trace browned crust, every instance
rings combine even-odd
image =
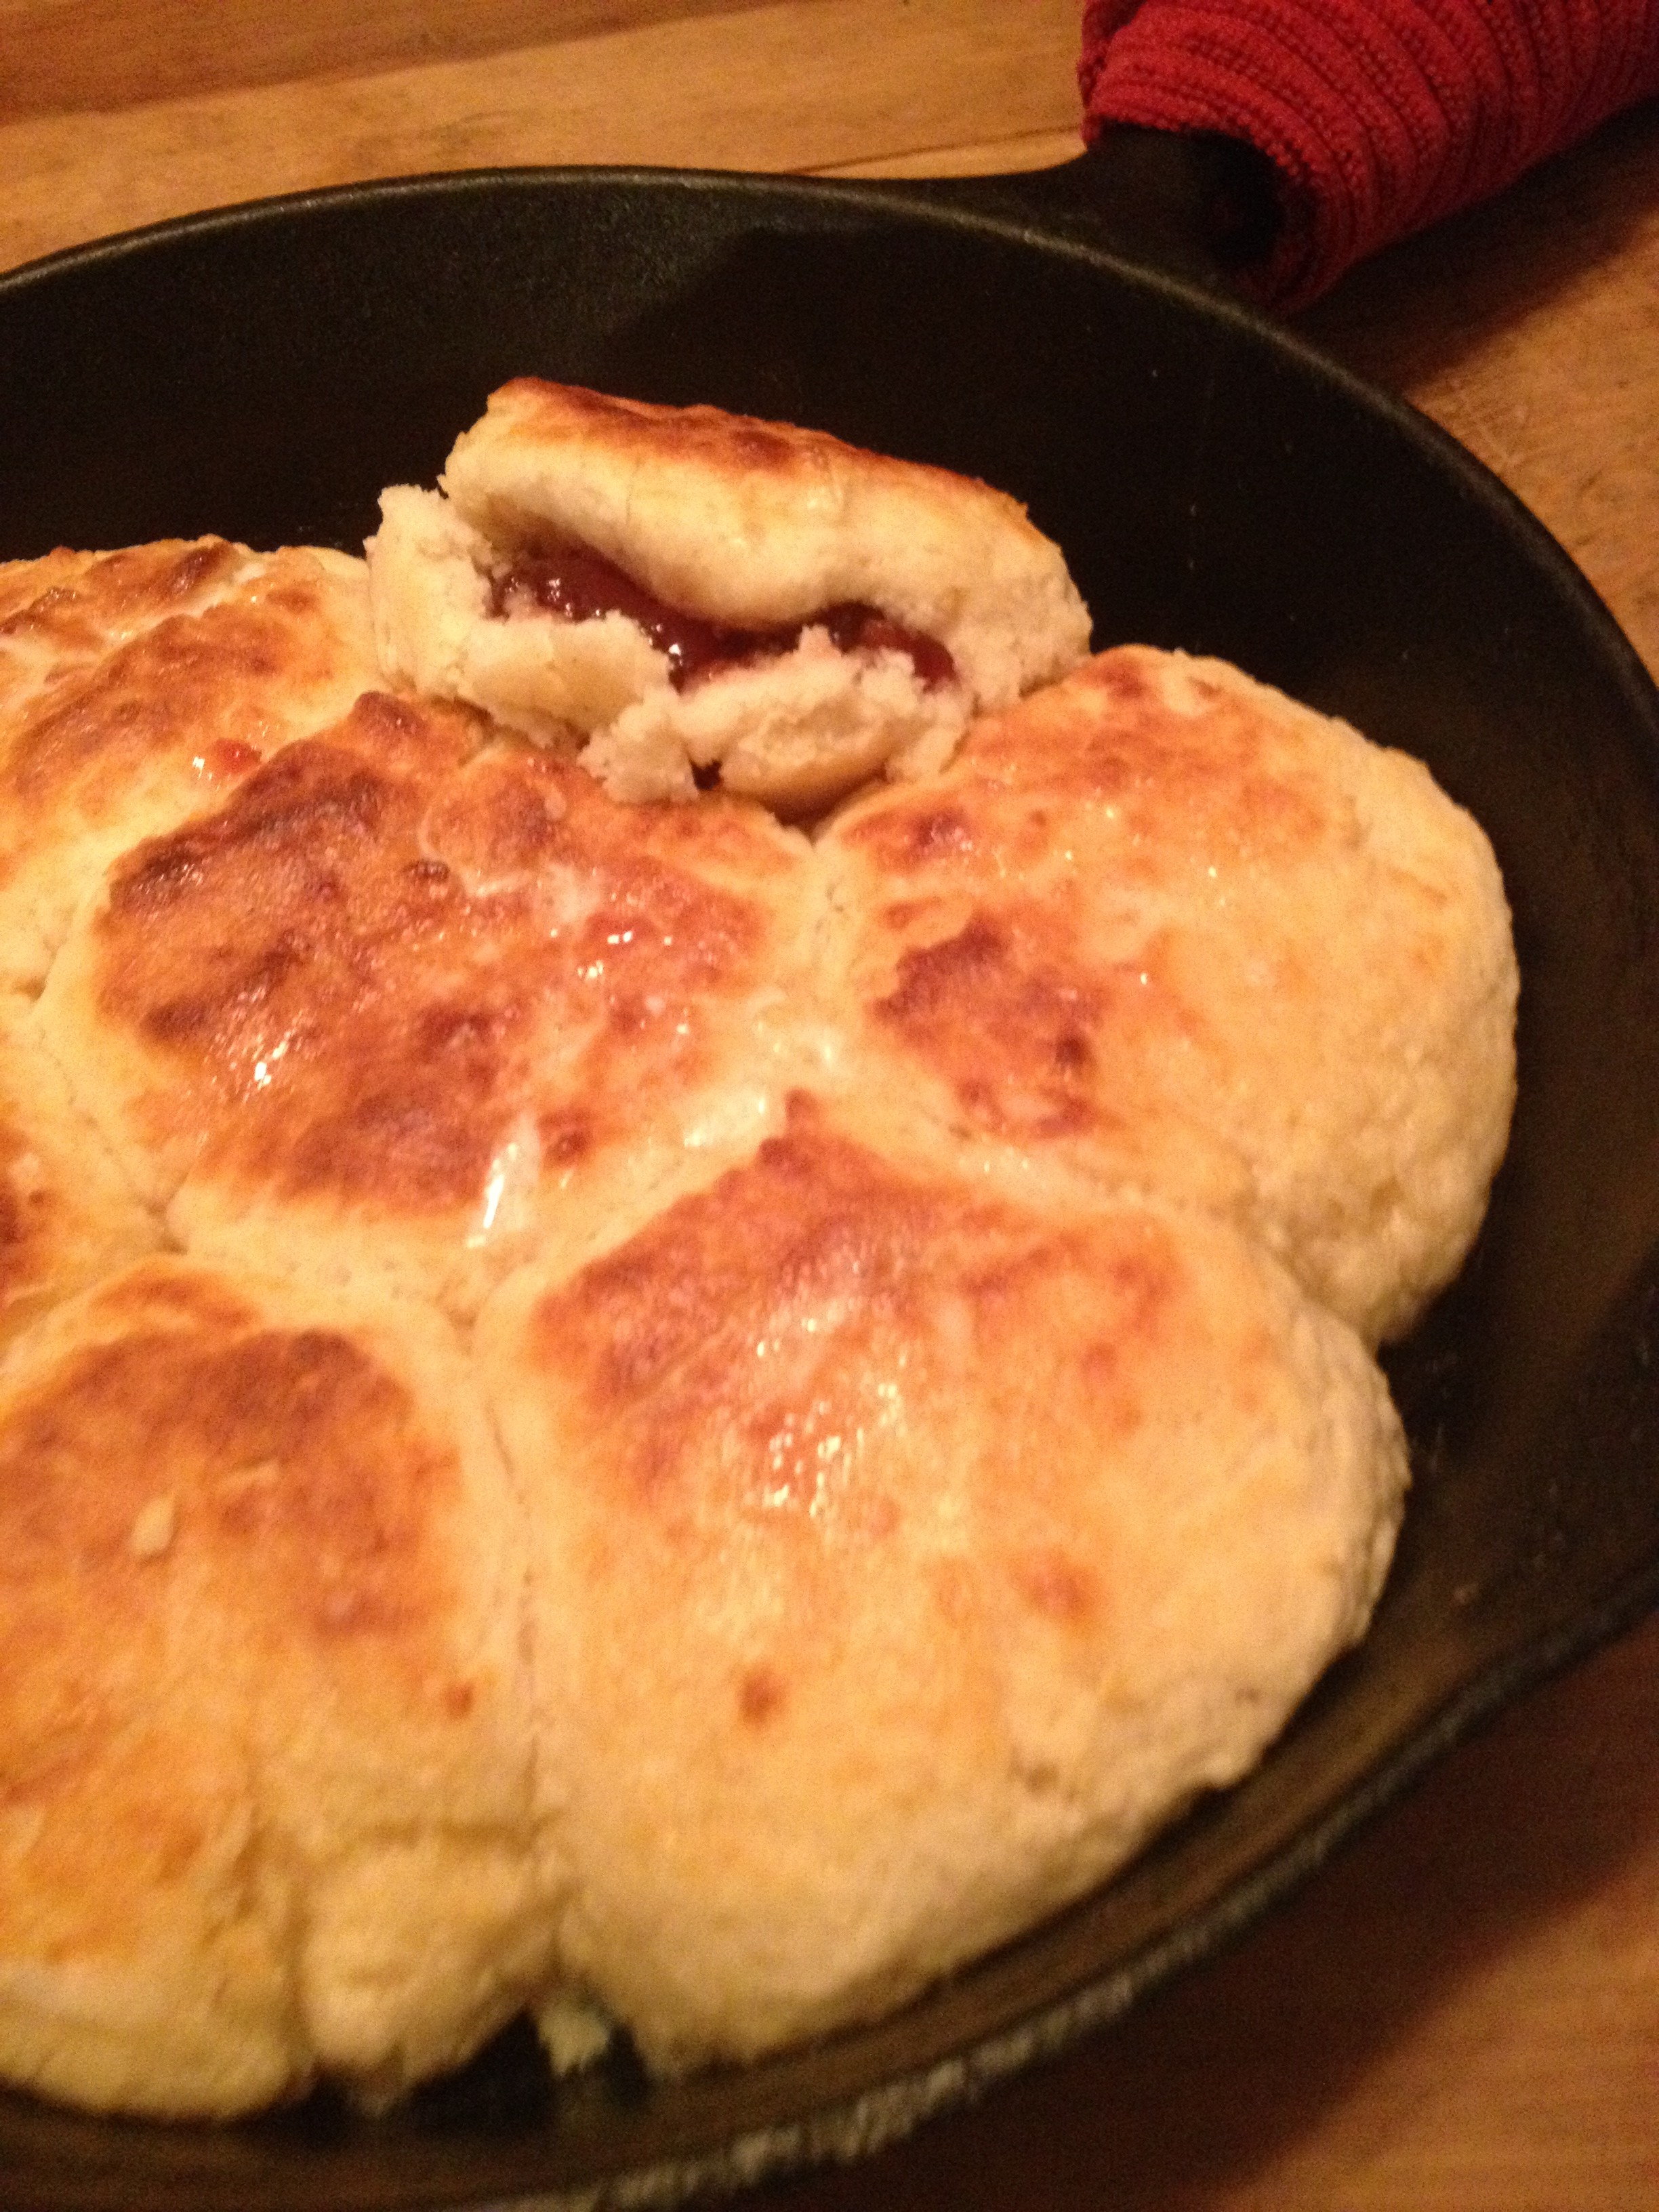
[[[477,716],[369,693],[332,732],[289,745],[213,812],[136,848],[116,866],[94,933],[95,1030],[131,1042],[145,1072],[130,1111],[133,1139],[148,1155],[173,1158],[222,1186],[358,1202],[394,1218],[476,1206],[499,1150],[528,1115],[550,1175],[568,1174],[594,1152],[626,1145],[647,1111],[696,1091],[717,1063],[720,1009],[755,988],[777,935],[766,894],[791,891],[791,851],[734,809],[713,817],[663,807],[651,819],[614,808],[573,764],[520,744],[495,745]]]
[[[497,428],[523,444],[592,447],[628,465],[642,461],[670,467],[686,465],[713,474],[806,491],[821,484],[825,475],[854,469],[863,475],[932,483],[946,500],[958,497],[967,484],[1018,512],[1013,501],[973,480],[939,468],[873,453],[823,430],[758,418],[708,405],[669,406],[529,377],[510,380],[491,395],[490,410]]]

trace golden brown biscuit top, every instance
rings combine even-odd
[[[479,1614],[502,1598],[486,1559],[511,1548],[493,1522],[479,1521],[481,1469],[453,1404],[454,1372],[431,1361],[431,1322],[156,1259],[63,1307],[17,1349],[0,1388],[0,1613],[6,1628],[0,1676],[0,1814],[9,1850],[0,1894],[0,1952],[34,1977],[61,2018],[38,2062],[98,2101],[214,2100],[217,2068],[250,2064],[255,2100],[305,2076],[308,2057],[292,2021],[301,1918],[288,1896],[305,1854],[347,1855],[457,1775],[456,1818],[465,1819],[466,1759],[490,1755],[501,1692],[497,1668],[479,1638]],[[152,2074],[123,2047],[163,2036]],[[260,2058],[268,2014],[279,2050]]]
[[[508,436],[522,449],[589,447],[625,468],[642,463],[780,489],[786,493],[823,492],[826,482],[851,468],[862,474],[931,484],[949,498],[969,490],[1018,513],[1012,498],[946,471],[869,453],[823,430],[757,418],[708,405],[668,406],[533,378],[512,380],[491,395],[486,416],[470,435],[484,442]]]
[[[1462,1259],[1500,1153],[1512,1094],[1516,971],[1501,883],[1485,837],[1413,762],[1217,663],[1129,647],[1106,653],[1055,685],[975,725],[941,777],[854,799],[827,828],[817,848],[834,878],[842,994],[866,1129],[945,1146],[975,1146],[990,1170],[1154,1188],[1235,1218],[1372,1342],[1401,1328]]]
[[[211,541],[184,550],[158,574],[155,563],[129,577],[118,556],[106,556],[73,596],[73,607],[52,609],[45,594],[14,617],[15,623],[83,625],[106,647],[88,667],[70,662],[20,713],[8,716],[0,784],[9,831],[23,833],[71,797],[82,811],[119,813],[133,773],[161,757],[193,767],[205,794],[256,764],[277,732],[279,712],[288,698],[325,684],[335,670],[338,647],[336,629],[324,616],[328,581],[303,556],[276,556],[246,588],[205,606],[178,605],[226,582],[247,556]],[[161,615],[129,637],[121,634],[125,615]]]
[[[688,1854],[720,1853],[721,1777],[739,1802],[777,1812],[750,1760],[823,1763],[828,1727],[864,1784],[894,1752],[881,1726],[866,1742],[859,1731],[880,1705],[870,1625],[928,1623],[929,1663],[948,1651],[938,1684],[916,1696],[954,1744],[981,1739],[988,1773],[1006,1756],[1000,1652],[1011,1632],[1057,1641],[1063,1666],[1097,1667],[1115,1633],[1118,1578],[1139,1563],[1111,1534],[1113,1455],[1152,1439],[1186,1370],[1195,1287],[1179,1236],[1152,1216],[1072,1228],[973,1195],[963,1184],[904,1173],[836,1133],[799,1098],[785,1134],[535,1302],[515,1330],[512,1299],[490,1316],[484,1361],[510,1458],[529,1498],[533,1540],[554,1556],[539,1602],[582,1613],[581,1709],[601,1738],[654,1706],[674,1715],[664,1759],[640,1748],[640,1789],[678,1828],[661,1854],[671,1890]],[[834,1830],[838,1815],[799,1775],[783,1792],[799,1836]],[[1246,1318],[1229,1381],[1247,1395],[1267,1338]],[[586,1753],[578,1787],[632,1803],[633,1778],[611,1793]],[[651,1631],[624,1634],[620,1625],[645,1601]],[[914,1786],[925,1796],[933,1784],[923,1757]]]
[[[1189,1256],[1169,1224],[1148,1215],[1075,1230],[971,1194],[962,1185],[903,1173],[836,1133],[799,1097],[783,1136],[533,1304],[519,1331],[494,1316],[484,1364],[537,1534],[556,1559],[540,1602],[592,1613],[579,1679],[600,1723],[656,1705],[676,1715],[666,1761],[641,1752],[641,1790],[667,1789],[679,1826],[662,1859],[673,1867],[717,1843],[720,1777],[746,1802],[751,1758],[824,1759],[823,1726],[848,1736],[838,1757],[867,1781],[895,1749],[881,1728],[859,1735],[884,1705],[867,1626],[885,1620],[908,1641],[919,1618],[945,1666],[915,1698],[949,1736],[982,1736],[988,1773],[1005,1754],[999,1654],[1014,1622],[1091,1668],[1115,1634],[1117,1577],[1135,1563],[1109,1534],[1112,1455],[1152,1436],[1185,1364],[1197,1308]],[[1259,1323],[1245,1320],[1229,1381],[1248,1397],[1254,1357],[1270,1365]],[[803,1783],[794,1819],[801,1834],[833,1832],[837,1813]],[[625,1617],[650,1592],[651,1632],[623,1638],[603,1626]],[[605,1794],[602,1775],[584,1758],[580,1785]],[[1086,1445],[1054,1449],[1076,1418]],[[924,1797],[933,1784],[922,1760],[913,1785]]]
[[[465,1720],[475,1692],[453,1641],[455,1592],[466,1571],[454,1542],[460,1472],[453,1445],[361,1335],[269,1318],[226,1283],[168,1261],[143,1267],[88,1304],[81,1327],[43,1358],[40,1348],[0,1395],[0,1611],[6,1622],[6,1664],[0,1671],[0,1802],[33,1837],[0,1892],[8,1947],[50,1958],[55,1924],[68,1960],[136,1943],[216,1832],[246,1820],[258,1796],[255,1712],[264,1698],[278,1729],[302,1719],[281,1687],[313,1672],[400,1715],[415,1707],[440,1732]]]
[[[1356,1344],[1237,1237],[1204,1216],[1120,1199],[1069,1220],[991,1195],[937,1169],[902,1170],[838,1132],[834,1114],[795,1099],[785,1134],[567,1279],[510,1282],[481,1319],[477,1358],[529,1511],[533,1620],[551,1682],[544,1723],[574,1874],[571,1955],[659,2064],[750,2051],[887,2008],[924,1980],[1087,1886],[1177,1802],[1252,1759],[1309,1671],[1352,1637],[1374,1593],[1373,1532],[1391,1527],[1405,1466],[1382,1386]]]
[[[0,570],[0,601],[9,580],[17,603],[0,638],[0,976],[36,989],[78,903],[108,860],[138,838],[179,822],[216,799],[289,738],[337,718],[373,675],[364,566],[337,555],[294,550],[264,556],[212,540],[107,555],[54,555],[33,568],[56,584]]]
[[[1096,1433],[1135,1428],[1142,1416],[1139,1389],[1127,1380],[1146,1360],[1179,1355],[1181,1261],[1168,1228],[1149,1217],[1101,1261],[1088,1236],[972,1194],[962,1184],[908,1175],[829,1129],[810,1100],[794,1099],[787,1131],[706,1192],[683,1200],[611,1254],[592,1262],[536,1305],[526,1357],[575,1393],[586,1475],[627,1511],[690,1529],[720,1549],[739,1544],[742,1522],[813,1524],[814,1540],[880,1540],[916,1501],[884,1491],[882,1477],[939,1451],[936,1424],[971,1375],[977,1419],[994,1401],[1013,1405],[1035,1378],[1006,1373],[996,1354],[1012,1316],[1019,1329],[1082,1285],[1097,1309],[1099,1358],[1091,1378]],[[1065,1587],[1066,1613],[1081,1617],[1088,1571],[1054,1564],[1027,1592],[1040,1608]],[[1021,1456],[1018,1423],[1003,1431],[993,1419],[977,1431],[993,1455],[1011,1465]]]
[[[64,657],[98,652],[116,635],[199,605],[204,597],[227,581],[246,556],[240,549],[218,538],[191,541],[166,540],[100,554],[59,549],[37,561],[0,563],[0,649],[41,645]]]
[[[85,1338],[6,1393],[0,1412],[0,1575],[6,1585],[9,1691],[20,1694],[35,1656],[71,1645],[80,1656],[52,1700],[58,1722],[74,1702],[76,1734],[89,1723],[79,1692],[99,1671],[114,1671],[165,1588],[175,1592],[210,1571],[237,1589],[238,1639],[283,1648],[299,1639],[389,1638],[408,1648],[407,1665],[422,1671],[443,1656],[442,1631],[461,1566],[443,1541],[458,1481],[458,1461],[448,1440],[424,1432],[407,1386],[377,1361],[371,1345],[334,1328],[274,1325],[228,1281],[167,1261],[141,1266],[94,1297]],[[51,1742],[58,1729],[36,1700],[44,1681],[17,1699],[3,1735],[9,1754],[26,1739]]]
[[[892,988],[871,1005],[875,1024],[949,1083],[957,1104],[975,1127],[1017,1144],[1103,1131],[1133,1137],[1135,1097],[1112,1082],[1110,1038],[1128,1026],[1159,1052],[1190,1043],[1205,1028],[1200,1007],[1176,988],[1164,945],[1141,945],[1132,960],[1095,962],[1082,955],[1078,927],[1033,900],[1004,902],[994,915],[976,909],[953,935],[902,952]]]
[[[1293,912],[1254,916],[1245,945],[1232,908],[1352,842],[1351,811],[1328,763],[1285,743],[1262,694],[1231,696],[1204,672],[1127,647],[1099,656],[1059,684],[972,726],[957,759],[942,778],[855,800],[830,827],[823,848],[844,884],[853,988],[866,1033],[947,1087],[955,1115],[975,1132],[1020,1147],[1055,1142],[1106,1148],[1126,1170],[1169,1145],[1171,1118],[1197,1109],[1180,1143],[1190,1160],[1215,1149],[1194,1068],[1218,1068],[1235,1046],[1245,967],[1255,964],[1255,994],[1309,980],[1291,974],[1300,935]]]
[[[1174,675],[1170,657],[1128,647],[1100,654],[1058,684],[973,726],[943,783],[875,799],[848,811],[835,835],[868,858],[890,899],[925,885],[933,871],[960,885],[994,854],[1000,880],[1060,858],[1078,814],[1112,840],[1112,883],[1170,886],[1186,872],[1275,864],[1307,855],[1347,832],[1341,783],[1331,775],[1328,739],[1316,750],[1290,741],[1263,690],[1227,689],[1198,663]]]
[[[369,1199],[387,1215],[474,1205],[515,1128],[550,1172],[568,1172],[696,1088],[714,1061],[722,1006],[757,988],[777,934],[768,894],[787,890],[798,855],[775,829],[738,811],[617,810],[573,764],[520,744],[487,744],[476,716],[370,694],[327,737],[295,743],[246,779],[219,810],[132,851],[112,872],[106,909],[94,927],[98,1018],[141,1047],[155,1078],[134,1118],[140,1147],[193,1151],[206,1174],[286,1194]]]

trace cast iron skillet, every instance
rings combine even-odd
[[[666,173],[517,172],[362,187],[198,218],[56,258],[0,282],[0,555],[216,530],[252,541],[362,541],[385,482],[429,479],[492,386],[519,372],[787,417],[980,475],[1018,494],[1068,552],[1104,643],[1133,637],[1218,653],[1424,757],[1493,836],[1512,899],[1523,970],[1520,1110],[1486,1233],[1468,1269],[1391,1368],[1415,1448],[1415,1486],[1396,1566],[1367,1643],[1328,1676],[1255,1777],[1197,1811],[1115,1884],[878,2026],[754,2068],[653,2088],[624,2058],[555,2089],[520,2031],[385,2123],[359,2123],[327,2099],[233,2129],[106,2124],[0,2098],[0,2194],[10,2208],[653,2203],[877,2142],[1080,2034],[1223,1942],[1501,1701],[1631,1623],[1659,1590],[1659,695],[1576,570],[1498,484],[1446,439],[1169,261],[1183,210],[1126,192],[1120,246],[1105,245],[1067,170],[991,188],[865,187]]]

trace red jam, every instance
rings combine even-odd
[[[795,623],[750,629],[720,624],[670,607],[592,550],[572,544],[519,554],[492,582],[491,613],[500,617],[541,611],[578,623],[616,611],[633,619],[670,661],[670,679],[677,690],[726,668],[755,664],[790,652],[807,626],[823,626],[842,652],[896,650],[907,653],[923,687],[934,690],[955,678],[952,657],[939,642],[896,623],[872,606],[860,603],[837,604]]]
[[[261,763],[263,755],[254,747],[239,739],[213,739],[205,745],[203,754],[195,757],[193,763],[198,775],[210,781],[217,781],[245,775]]]

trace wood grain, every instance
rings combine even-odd
[[[39,114],[0,128],[0,267],[93,237],[203,207],[357,179],[505,163],[616,163],[809,172],[936,155],[948,170],[956,149],[1076,130],[1076,11],[1070,0],[784,0],[784,4],[643,22],[489,54],[145,102],[107,115]],[[299,12],[330,21],[312,3]]]
[[[117,11],[75,0],[0,0],[0,50],[6,60],[0,82],[0,121],[29,115],[106,111],[234,88],[384,70],[409,64],[488,55],[546,41],[554,21],[561,39],[700,15],[733,15],[763,0],[559,0],[553,9],[544,0],[380,0],[370,8],[271,7],[262,0],[152,0]]]

